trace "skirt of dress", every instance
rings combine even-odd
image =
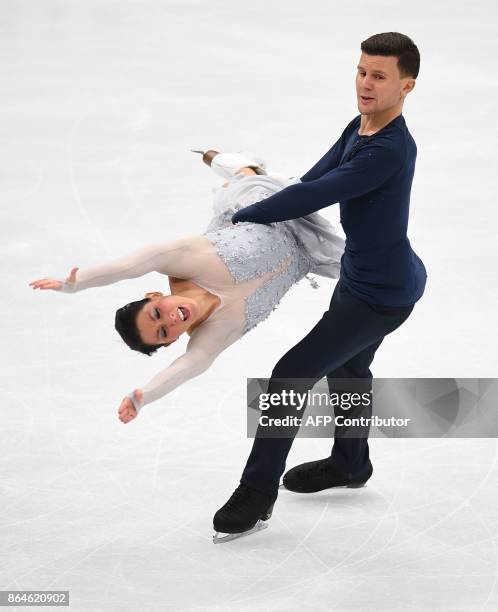
[[[310,267],[309,271],[318,275],[331,278],[339,278],[341,257],[344,252],[345,242],[331,223],[318,213],[313,213],[300,218],[272,224],[273,228],[280,226],[291,232],[299,246],[303,250],[310,262]],[[214,198],[213,205],[213,217],[205,233],[231,225],[231,217],[238,210],[266,198],[290,185],[300,182],[298,178],[288,178],[283,175],[275,173],[271,173],[267,175],[252,175],[236,174],[230,181],[227,187],[218,187],[213,189]],[[255,227],[262,224],[241,224]]]

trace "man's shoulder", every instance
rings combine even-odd
[[[411,139],[411,136],[406,125],[406,123],[402,115],[399,115],[386,126],[372,135],[369,141],[373,144],[392,149],[406,149],[408,139]]]
[[[364,149],[366,154],[370,151],[383,154],[381,156],[385,163],[393,164],[404,163],[408,154],[408,149],[406,145],[406,140],[402,137],[386,133],[384,134],[379,134],[378,137],[369,139],[365,144]]]
[[[358,128],[361,122],[361,116],[362,115],[358,114],[349,122],[343,132],[344,136],[350,133],[354,130]]]

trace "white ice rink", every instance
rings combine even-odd
[[[430,611],[493,611],[498,609],[497,560],[498,499],[496,439],[370,439],[374,475],[364,489],[341,489],[305,496],[281,490],[268,530],[218,547],[212,544],[212,516],[236,487],[253,441],[246,438],[245,377],[268,376],[277,360],[315,325],[328,305],[335,281],[318,278],[318,291],[303,282],[291,290],[271,317],[224,353],[208,372],[146,408],[127,426],[116,415],[122,398],[183,352],[183,340],[149,358],[129,350],[114,331],[114,310],[150,290],[168,291],[167,278],[157,274],[72,295],[32,290],[27,283],[42,277],[65,277],[73,266],[88,267],[154,243],[203,232],[210,216],[212,188],[221,182],[189,149],[252,150],[266,157],[270,169],[301,177],[330,147],[357,113],[355,77],[361,41],[378,32],[399,31],[411,37],[422,53],[417,85],[407,98],[402,112],[418,148],[408,236],[429,271],[426,292],[408,320],[382,343],[371,368],[376,377],[496,377],[496,235],[497,217],[496,178],[497,30],[498,6],[495,1],[341,2],[331,1],[127,0],[0,0],[0,153],[1,301],[0,589],[69,589],[72,611],[158,612],[167,610]],[[286,466],[327,456],[331,443],[325,439],[297,439]],[[337,223],[337,204],[321,212]]]

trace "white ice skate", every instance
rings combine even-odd
[[[234,176],[239,169],[245,167],[250,167],[258,174],[266,175],[266,163],[264,159],[254,153],[247,151],[243,151],[235,153],[222,153],[212,150],[205,151],[191,149],[192,152],[203,154],[203,161],[212,168],[214,172],[223,178],[229,179]]]

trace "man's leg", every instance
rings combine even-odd
[[[334,372],[357,355],[371,347],[371,358],[384,336],[396,329],[410,314],[414,306],[395,309],[370,305],[352,295],[339,281],[335,288],[329,308],[314,328],[296,345],[281,358],[274,368],[269,385],[268,393],[294,389],[303,393],[322,377]],[[293,427],[288,438],[263,438],[265,428],[259,425],[252,449],[240,481],[240,483],[271,496],[276,494],[280,478],[285,469],[286,458],[298,429]],[[269,418],[282,416],[282,409],[271,407],[266,413]],[[299,380],[299,387],[289,379],[308,379],[307,389]],[[339,446],[335,454],[338,459],[341,455]],[[287,379],[283,383],[275,379]]]
[[[317,380],[335,371],[361,352],[382,340],[384,336],[396,329],[411,313],[413,306],[396,309],[374,306],[356,298],[338,281],[329,308],[309,334],[279,360],[272,373],[268,391],[296,390],[304,392],[303,383],[311,388]],[[287,437],[273,438],[257,437],[264,434],[264,428],[259,425],[251,452],[238,486],[230,498],[213,516],[214,531],[232,534],[246,532],[256,526],[259,519],[265,521],[270,517],[277,496],[280,477],[285,469],[286,458],[298,429],[288,428]],[[281,416],[282,409],[272,406],[266,413],[269,418]],[[334,483],[327,482],[324,488],[322,481],[316,490],[338,485],[335,478]]]
[[[299,464],[285,473],[283,480],[284,487],[295,492],[308,493],[339,486],[361,486],[371,477],[373,469],[369,456],[368,439],[369,425],[341,425],[336,422],[334,437],[335,441],[329,457]],[[369,369],[375,353],[382,342],[382,338],[360,352],[344,364],[327,375],[329,391],[334,400],[334,414],[336,418],[351,419],[370,418],[372,414],[372,397],[370,393],[372,386],[372,374]],[[365,406],[364,393],[369,399]]]
[[[331,454],[331,464],[350,479],[367,471],[370,463],[368,441],[369,426],[354,428],[356,437],[346,437],[353,429],[342,426],[336,426],[334,436],[334,443]],[[354,356],[344,364],[327,375],[327,380],[330,393],[352,392],[362,394],[371,392],[373,376],[369,368],[373,360],[376,351],[382,342],[383,337]],[[335,407],[335,417],[354,418],[361,417],[370,418],[372,414],[372,402],[367,406],[361,405],[345,409],[341,409],[339,405]]]

